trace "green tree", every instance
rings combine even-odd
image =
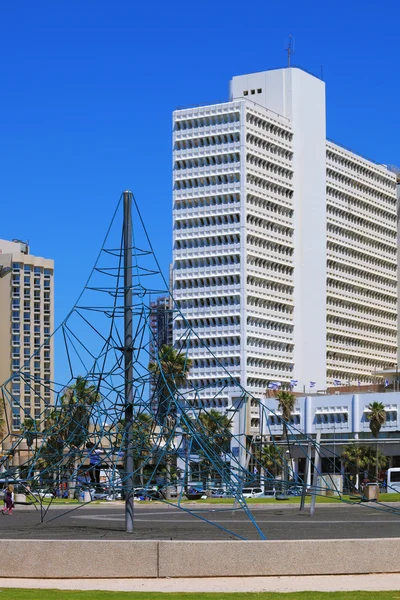
[[[275,478],[282,469],[284,466],[284,458],[281,450],[274,444],[269,444],[264,446],[263,445],[260,461],[264,469],[271,475]]]
[[[278,408],[282,413],[283,437],[288,441],[288,432],[287,423],[289,422],[296,403],[296,398],[292,392],[288,391],[282,390],[277,393],[276,398],[278,402]]]
[[[348,469],[352,483],[357,490],[359,490],[359,475],[361,471],[366,471],[370,477],[374,477],[376,471],[386,467],[388,460],[378,449],[378,452],[374,451],[371,447],[362,445],[353,442],[344,446],[341,456],[341,458],[344,464]]]
[[[176,404],[179,393],[179,388],[185,385],[192,363],[191,359],[185,354],[176,349],[171,346],[163,345],[158,352],[157,359],[150,362],[148,369],[155,379],[157,400],[157,419],[161,424],[165,444],[164,448],[166,469],[166,499],[170,499],[171,465],[171,456],[170,449],[175,422],[174,413],[175,415]]]
[[[46,442],[40,454],[41,462],[49,474],[53,473],[55,468],[66,467],[71,472],[69,493],[72,498],[75,492],[79,455],[83,456],[83,451],[90,434],[89,430],[92,412],[95,405],[100,401],[101,397],[96,386],[89,383],[85,377],[78,376],[74,384],[65,388],[58,405],[47,419],[44,431]]]
[[[148,413],[142,412],[133,414],[133,445],[135,473],[139,472],[140,484],[142,487],[144,486],[143,471],[144,458],[151,450],[153,446],[153,440],[155,424],[153,417]],[[117,429],[116,444],[119,450],[124,447],[125,429],[125,419],[121,419],[118,424]]]
[[[30,460],[31,453],[32,451],[32,447],[35,441],[37,442],[37,438],[40,431],[40,423],[30,417],[26,417],[23,422],[23,434],[25,438],[28,448],[28,460]]]
[[[376,467],[375,476],[376,480],[378,479],[379,469],[378,453],[379,447],[379,442],[378,440],[381,427],[385,424],[386,420],[386,413],[384,404],[376,401],[369,404],[367,408],[369,409],[368,417],[370,429],[373,435],[376,439]]]
[[[278,408],[282,413],[283,441],[287,443],[289,459],[291,463],[291,450],[289,441],[288,428],[287,424],[289,423],[296,403],[296,397],[291,391],[281,390],[276,394],[276,399],[278,403]],[[282,484],[283,490],[285,486],[284,481],[290,479],[292,468],[288,466],[287,462],[283,459],[282,464]]]
[[[230,443],[232,435],[231,430],[231,421],[228,416],[214,409],[207,411],[202,411],[199,415],[198,420],[194,422],[194,429],[197,435],[197,445],[199,449],[199,454],[201,458],[201,464],[204,469],[207,481],[211,479],[214,464],[220,464],[221,469],[223,468],[220,462],[221,454],[229,452],[230,448]]]

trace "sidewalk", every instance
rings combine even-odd
[[[400,590],[400,574],[321,576],[238,578],[200,578],[162,579],[74,579],[6,579],[0,578],[0,589],[9,588],[53,589],[66,590],[94,590],[117,591],[170,592],[283,592],[318,591],[328,592],[337,591],[389,591]]]

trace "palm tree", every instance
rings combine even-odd
[[[276,398],[278,402],[278,408],[282,413],[283,437],[288,441],[288,431],[287,424],[290,420],[293,411],[296,403],[296,398],[292,392],[288,391],[282,390],[277,393]]]
[[[89,382],[85,377],[78,376],[74,384],[64,389],[59,404],[47,419],[44,434],[47,438],[43,451],[42,459],[49,472],[57,465],[64,464],[65,450],[69,448],[71,453],[67,458],[67,465],[72,471],[69,495],[73,498],[75,491],[75,485],[78,466],[78,460],[79,450],[82,450],[89,437],[90,420],[94,405],[100,401],[101,397],[97,387]]]
[[[153,375],[156,380],[157,408],[157,419],[162,425],[165,444],[166,480],[166,499],[170,499],[171,461],[169,450],[173,430],[175,426],[175,421],[174,414],[176,410],[177,397],[179,392],[179,387],[185,385],[192,362],[187,356],[171,346],[163,345],[158,352],[157,358],[149,363],[148,369]]]
[[[144,487],[143,474],[143,457],[150,452],[153,446],[153,438],[155,423],[151,415],[148,413],[140,412],[142,413],[134,413],[133,418],[133,449],[134,467],[135,473],[139,470],[140,478],[140,485]],[[116,444],[119,450],[124,445],[125,429],[125,419],[121,419],[118,424],[117,429]]]
[[[282,413],[283,440],[287,443],[290,462],[291,460],[291,452],[288,433],[288,427],[287,425],[290,421],[291,416],[295,406],[296,401],[296,397],[291,391],[282,390],[277,393],[276,398],[278,402],[278,408]],[[284,486],[284,482],[286,478],[286,468],[288,472],[288,480],[290,476],[290,469],[287,469],[287,466],[283,460],[282,463],[282,486]]]
[[[384,404],[376,401],[369,404],[367,408],[369,409],[368,419],[370,423],[369,424],[372,434],[376,439],[376,465],[375,476],[376,482],[378,479],[379,470],[378,467],[378,443],[379,434],[381,427],[385,424],[386,420],[386,413]]]
[[[203,411],[199,414],[198,421],[193,424],[198,437],[197,442],[200,447],[199,453],[202,458],[202,463],[205,467],[205,471],[207,474],[207,479],[210,480],[212,472],[213,465],[218,464],[223,453],[229,452],[230,446],[230,441],[232,436],[231,429],[231,419],[226,415],[214,409],[207,411]]]
[[[369,469],[369,461],[367,455],[366,447],[358,445],[354,441],[344,447],[341,456],[341,460],[343,461],[344,465],[348,467],[353,485],[357,491],[359,488],[359,474],[361,470]]]
[[[30,417],[26,417],[23,422],[23,431],[24,435],[28,448],[28,462],[30,459],[31,451],[34,441],[36,442],[39,431],[40,426],[39,422],[35,420]]]
[[[271,475],[275,478],[284,465],[284,458],[280,449],[274,444],[267,444],[262,449],[260,461],[264,469]]]

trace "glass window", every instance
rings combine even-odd
[[[31,265],[29,265],[25,264],[24,267],[24,272],[31,272],[32,268]]]
[[[13,270],[20,270],[21,266],[20,263],[12,263],[12,266]]]
[[[34,269],[34,273],[36,274],[40,274],[42,269],[40,268],[42,267],[35,266]]]
[[[40,333],[40,325],[35,325],[34,328],[34,332],[36,333]]]
[[[44,274],[46,275],[50,275],[52,274],[52,270],[47,268],[44,269]]]

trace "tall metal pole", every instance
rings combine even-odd
[[[131,191],[124,191],[123,196],[124,215],[123,228],[124,256],[124,359],[125,381],[125,416],[126,438],[125,473],[125,531],[131,534],[134,530],[134,486],[133,473],[134,469],[133,450],[133,330],[132,287],[132,217],[131,213],[132,195]]]
[[[315,512],[316,499],[317,489],[318,477],[320,470],[320,455],[321,435],[321,431],[319,430],[316,437],[315,451],[314,466],[313,478],[312,491],[309,515],[313,516]]]

